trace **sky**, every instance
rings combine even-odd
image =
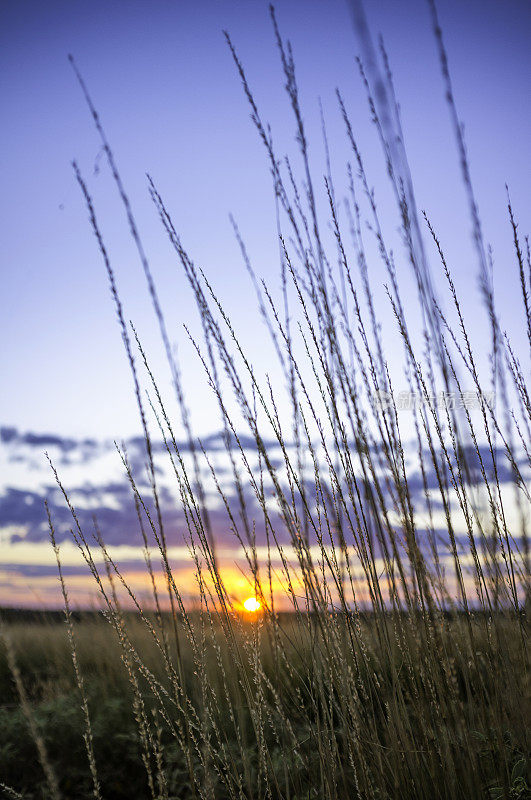
[[[70,162],[76,159],[93,197],[128,319],[134,320],[164,392],[171,393],[168,372],[142,270],[84,98],[67,58],[71,52],[88,86],[116,156],[156,280],[172,341],[176,345],[195,432],[216,439],[220,421],[197,357],[183,326],[199,337],[200,328],[187,281],[168,244],[147,189],[146,172],[156,181],[187,250],[209,277],[263,374],[280,377],[258,317],[254,295],[228,218],[235,216],[256,271],[278,292],[278,240],[272,184],[265,154],[250,120],[248,106],[222,32],[229,31],[280,153],[291,153],[297,168],[295,135],[267,6],[257,0],[164,0],[116,2],[0,1],[0,98],[2,118],[0,161],[1,376],[0,411],[0,521],[3,574],[0,602],[17,587],[17,603],[27,598],[28,570],[42,570],[44,556],[34,545],[43,538],[42,500],[52,479],[42,452],[49,446],[62,459],[71,487],[97,486],[96,507],[120,510],[120,488],[113,492],[120,466],[108,443],[138,435],[139,423],[127,365],[104,270]],[[495,291],[508,331],[521,336],[512,312],[515,284],[504,184],[509,184],[514,209],[525,233],[531,213],[530,62],[531,5],[523,0],[444,0],[438,4],[459,112],[464,123],[473,179],[486,239],[493,247]],[[428,211],[445,246],[459,288],[468,298],[480,343],[483,333],[469,219],[426,1],[365,0],[373,35],[382,34],[392,67],[418,205]],[[318,100],[322,101],[331,148],[332,172],[342,177],[348,150],[335,96],[336,85],[342,90],[372,182],[380,190],[379,203],[391,238],[396,237],[396,223],[379,145],[355,61],[358,48],[346,1],[338,0],[279,0],[276,9],[281,32],[292,41],[315,174],[320,177],[325,169]],[[383,324],[392,359],[396,342]],[[377,264],[372,275],[377,284],[384,280]]]

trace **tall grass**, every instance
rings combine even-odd
[[[291,48],[271,16],[300,149],[301,179],[289,159],[279,160],[231,38],[226,38],[270,166],[278,212],[281,299],[256,275],[236,223],[235,234],[257,293],[257,304],[281,366],[284,385],[275,387],[252,358],[205,272],[194,264],[151,177],[148,190],[197,305],[204,339],[193,342],[219,409],[232,484],[230,491],[192,429],[185,392],[146,253],[111,147],[82,77],[72,61],[101,139],[145,276],[160,330],[181,415],[172,421],[136,329],[128,325],[91,197],[77,164],[74,169],[105,266],[131,373],[145,444],[149,497],[122,448],[118,448],[135,502],[153,596],[150,604],[141,603],[105,544],[105,530],[85,531],[54,464],[52,468],[72,515],[72,534],[94,579],[123,669],[117,695],[129,698],[143,780],[134,795],[156,798],[446,798],[525,797],[528,789],[526,712],[529,701],[526,613],[529,598],[528,485],[531,405],[523,366],[498,317],[489,264],[440,28],[432,5],[434,31],[470,209],[482,297],[490,330],[488,364],[473,349],[469,309],[459,296],[434,223],[417,211],[388,60],[383,47],[374,48],[362,16],[354,14],[364,44],[360,72],[383,153],[418,302],[406,297],[344,99],[336,95],[352,155],[345,174],[347,197],[343,203],[328,162],[323,183],[314,181]],[[153,421],[174,475],[198,587],[197,607],[185,603],[169,554],[151,432]],[[79,695],[86,752],[84,791],[98,797],[123,796],[106,773],[105,749],[91,727],[102,701],[85,680],[66,586],[60,571],[74,671],[68,690]],[[248,620],[226,585],[209,510],[209,486],[214,486],[246,559],[251,591],[262,607]],[[408,393],[420,399],[410,409],[411,428],[405,434],[370,274],[375,252],[386,270],[387,315],[394,317]],[[71,793],[65,778],[54,773],[16,665],[16,638],[6,648],[48,780],[48,796]],[[529,243],[520,238],[514,210],[509,203],[523,324],[531,345]],[[436,258],[444,292],[429,265]],[[159,556],[165,584],[158,582],[155,557]],[[188,437],[184,448],[176,432],[183,429]],[[283,463],[272,457],[272,442]]]

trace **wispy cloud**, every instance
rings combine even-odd
[[[74,521],[44,455],[45,449],[54,463],[75,509],[77,518],[88,541],[94,541],[95,520],[107,545],[121,550],[128,570],[133,572],[142,566],[142,536],[133,491],[113,442],[82,438],[63,437],[52,433],[21,432],[14,428],[2,427],[0,431],[0,541],[2,549],[0,591],[0,603],[16,589],[15,597],[22,596],[22,586],[29,586],[33,580],[47,583],[55,573],[48,542],[49,537],[44,502],[48,501],[58,540],[63,548],[69,546]],[[242,495],[238,497],[222,433],[215,433],[202,439],[202,445],[215,468],[232,513],[232,519],[218,494],[207,465],[203,463],[201,475],[205,482],[207,504],[213,535],[225,555],[233,553],[235,559],[242,556],[240,543],[233,526],[245,538],[240,506],[242,496],[258,548],[267,544],[263,516],[253,490],[242,470]],[[176,482],[163,441],[153,441],[158,494],[168,546],[176,553],[187,553],[188,529]],[[157,517],[146,469],[145,443],[140,436],[125,441],[128,460],[143,501],[152,521]],[[436,539],[443,548],[447,538],[441,504],[437,502],[438,479],[428,456],[424,467],[426,484],[431,496]],[[410,492],[419,510],[419,520],[424,517],[424,484],[417,462],[411,453],[408,481]],[[512,479],[511,466],[501,449],[495,453],[500,484],[508,484]],[[251,436],[238,436],[249,464],[258,470],[258,454]],[[278,480],[287,485],[280,448],[271,440],[267,445],[271,459],[278,469]],[[288,545],[288,536],[275,509],[272,488],[265,479],[271,501],[271,519],[278,521],[279,540]],[[82,577],[84,570],[80,554],[72,549],[68,575]],[[487,475],[493,476],[492,456],[485,447],[479,450]],[[142,510],[141,518],[149,543],[156,545],[147,514]],[[479,455],[472,451],[468,454],[472,477],[480,471]],[[315,487],[308,469],[307,498],[311,505],[315,499]],[[188,444],[178,444],[184,459],[191,461]],[[456,525],[456,537],[465,544],[464,527]],[[418,525],[421,537],[424,518]],[[398,515],[395,524],[400,527]]]

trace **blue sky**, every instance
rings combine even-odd
[[[139,434],[138,416],[105,274],[70,163],[76,157],[92,194],[128,317],[135,322],[166,396],[171,394],[165,360],[138,259],[89,114],[66,55],[73,53],[101,116],[132,202],[179,358],[195,431],[203,435],[219,431],[219,417],[183,325],[199,336],[200,329],[187,282],[173,256],[148,194],[145,173],[153,175],[189,252],[210,278],[259,370],[280,378],[257,316],[255,300],[228,218],[229,211],[236,217],[256,271],[278,291],[278,247],[273,194],[266,157],[249,118],[249,110],[221,30],[230,31],[264,118],[270,122],[279,154],[290,153],[298,170],[294,129],[266,3],[255,0],[84,2],[0,2],[0,90],[2,117],[0,237],[0,334],[2,338],[0,424],[17,435],[3,434],[0,482],[0,497],[13,525],[14,502],[20,502],[35,541],[33,502],[39,502],[51,480],[42,455],[48,437],[55,437],[58,458],[70,438],[75,463],[64,462],[76,487],[97,483],[96,495],[115,483],[115,466],[108,463],[109,441]],[[518,345],[525,341],[513,311],[516,281],[504,186],[507,181],[523,234],[529,231],[531,163],[530,57],[531,5],[523,0],[447,0],[438,4],[486,239],[494,247],[495,286],[501,317]],[[481,348],[486,326],[477,291],[477,263],[471,243],[469,219],[426,1],[367,0],[366,9],[374,34],[382,32],[391,61],[419,209],[426,208],[442,239],[459,291],[467,298],[469,318]],[[322,100],[331,145],[332,171],[341,193],[348,150],[334,92],[337,85],[344,96],[391,241],[398,246],[396,213],[386,180],[382,156],[355,63],[357,45],[346,2],[334,0],[279,0],[276,6],[280,28],[293,45],[314,174],[319,181],[325,169],[317,98]],[[383,319],[386,344],[391,361],[398,352],[391,319]],[[407,302],[416,298],[406,267],[399,262]],[[370,271],[383,303],[383,268],[375,262]],[[91,458],[86,440],[97,442],[98,458]]]
[[[105,3],[101,2],[22,2],[1,5],[2,184],[1,303],[3,393],[1,410],[3,422],[26,430],[59,431],[65,435],[129,435],[137,431],[136,412],[105,277],[69,161],[76,157],[93,193],[128,314],[138,325],[161,375],[165,368],[139,265],[83,99],[67,61],[67,53],[74,53],[102,117],[134,205],[189,385],[202,378],[181,323],[194,325],[195,317],[183,275],[175,264],[147,194],[144,172],[149,171],[158,183],[191,255],[205,268],[237,321],[246,330],[253,324],[254,303],[228,220],[229,211],[235,214],[258,272],[274,280],[278,263],[273,200],[267,165],[221,32],[228,28],[241,55],[265,118],[271,123],[279,151],[293,151],[294,133],[265,2],[150,2]],[[494,246],[501,304],[504,298],[510,238],[505,212],[504,182],[508,181],[523,228],[529,216],[530,129],[528,36],[531,29],[531,10],[527,2],[442,2],[440,9],[459,107],[464,123],[486,237]],[[474,257],[469,248],[469,224],[426,5],[422,0],[384,2],[366,4],[374,31],[383,33],[394,71],[419,206],[428,208],[444,240],[458,277],[471,291],[475,283]],[[346,142],[333,95],[336,84],[344,93],[373,182],[385,186],[380,151],[353,60],[357,47],[345,3],[287,0],[276,5],[281,29],[293,42],[307,125],[316,144],[311,153],[318,177],[324,169],[316,97],[321,96],[330,129],[333,165],[342,175]],[[210,414],[199,402],[195,422],[201,432],[212,428]],[[386,190],[380,196],[385,211]]]

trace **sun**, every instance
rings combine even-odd
[[[253,596],[248,598],[244,601],[243,605],[246,611],[250,612],[254,612],[258,611],[261,607],[261,603]]]

